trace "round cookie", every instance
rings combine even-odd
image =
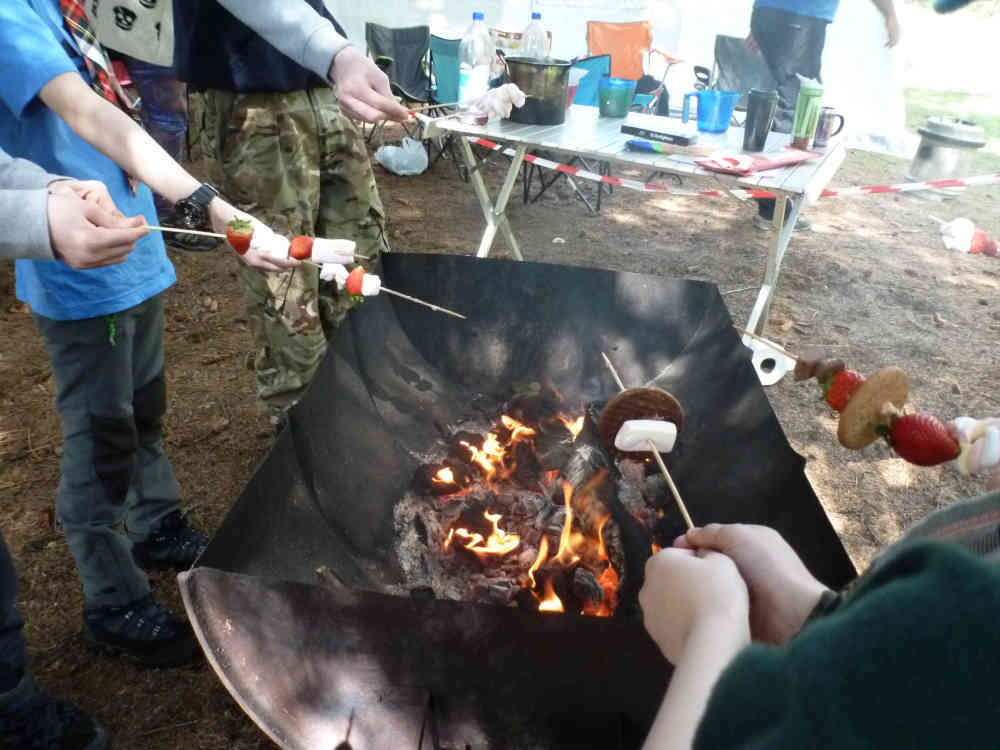
[[[675,423],[679,435],[684,425],[684,411],[679,401],[665,390],[653,386],[627,389],[613,397],[603,409],[599,420],[598,429],[603,442],[609,451],[640,459],[648,455],[650,451],[638,452],[618,452],[614,444],[618,431],[626,421],[636,419],[657,419]]]
[[[903,370],[897,367],[888,367],[874,373],[852,394],[846,406],[840,414],[838,428],[838,440],[847,448],[858,450],[875,441],[878,437],[876,426],[883,421],[882,412],[885,404],[890,403],[897,409],[901,409],[905,404],[909,388],[908,378]]]

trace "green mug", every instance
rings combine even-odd
[[[824,89],[822,85],[814,81],[802,79],[796,104],[792,130],[792,147],[808,151],[812,146],[821,111],[822,98]]]

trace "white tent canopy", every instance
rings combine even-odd
[[[553,35],[552,56],[568,59],[586,54],[586,21],[652,21],[655,47],[683,58],[686,63],[672,68],[668,81],[672,101],[678,101],[693,85],[692,65],[712,66],[715,35],[746,36],[754,0],[387,0],[371,4],[348,4],[335,0],[325,0],[353,39],[363,40],[366,20],[394,27],[428,24],[436,35],[458,38],[470,22],[473,11],[484,11],[488,26],[519,32],[527,25],[532,9],[542,13],[543,21]],[[904,113],[900,54],[884,48],[885,35],[880,15],[868,0],[843,0],[835,23],[829,28],[823,70],[827,93],[824,100],[846,114],[851,145],[904,154],[903,135]]]

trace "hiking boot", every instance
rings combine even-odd
[[[192,662],[198,654],[200,649],[189,624],[156,602],[151,594],[126,605],[90,608],[84,611],[85,636],[93,647],[114,655],[121,654],[145,666],[158,667],[170,667],[179,666]]]
[[[24,677],[15,690],[0,697],[0,750],[105,750],[110,747],[110,734],[91,718],[67,701],[53,698],[42,692],[38,691],[30,677]]]
[[[171,568],[182,570],[189,569],[208,545],[208,538],[188,524],[186,519],[179,510],[175,510],[162,519],[159,525],[145,540],[134,542],[132,552],[137,565],[145,569],[162,569]]]

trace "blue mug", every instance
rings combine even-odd
[[[697,126],[699,131],[711,133],[723,133],[728,129],[736,103],[741,95],[733,92],[706,89],[685,94],[683,101],[682,122],[688,122],[690,98],[697,97]]]

